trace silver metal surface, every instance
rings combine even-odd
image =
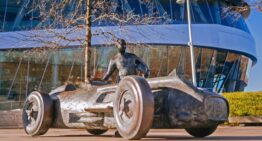
[[[133,135],[129,136],[132,132],[125,134],[121,133],[128,139],[141,138],[148,130],[147,128],[143,129],[142,128],[149,124],[150,119],[154,119],[149,128],[183,128],[187,129],[196,128],[200,129],[204,128],[213,127],[228,120],[228,102],[221,96],[215,93],[200,89],[192,85],[192,83],[176,76],[171,76],[145,79],[137,76],[129,76],[118,84],[112,84],[99,86],[93,85],[90,87],[84,87],[76,89],[67,89],[68,86],[60,87],[50,93],[54,106],[53,107],[54,112],[52,117],[45,117],[53,120],[51,127],[56,128],[81,128],[91,130],[93,129],[100,130],[114,129],[118,127],[122,124],[121,129],[124,131],[128,131],[128,127],[140,127],[141,123],[143,124],[139,130],[134,128],[135,133],[139,136]],[[34,115],[30,113],[30,108],[25,108],[29,116]],[[148,114],[147,111],[154,111],[152,115]],[[153,98],[153,105],[151,98]],[[119,112],[113,112],[117,110]],[[123,120],[117,120],[117,118]]]
[[[191,18],[191,13],[190,0],[188,0],[186,1],[187,5],[187,12],[188,24],[189,40],[188,44],[190,48],[190,52],[191,64],[192,77],[192,81],[195,87],[196,85],[197,87],[196,76],[195,62],[194,53],[194,49],[193,44],[192,33]]]

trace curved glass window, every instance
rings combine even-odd
[[[5,101],[6,99],[10,100],[21,101],[25,99],[28,92],[38,89],[47,93],[51,90],[66,83],[72,83],[78,86],[82,80],[83,81],[84,70],[83,63],[83,48],[76,48],[72,49],[68,48],[68,49],[59,50],[50,54],[37,54],[25,55],[20,51],[14,51],[10,52],[6,51],[0,51],[0,104],[0,109],[7,106],[5,104],[1,106],[1,99]],[[247,84],[250,65],[252,62],[245,56],[230,52],[204,48],[197,48],[196,46],[195,51],[197,82],[198,87],[206,88],[218,92],[243,91]],[[128,45],[128,52],[133,53],[142,58],[149,67],[151,72],[149,77],[155,77],[166,76],[174,70],[178,75],[187,79],[187,80],[191,80],[191,71],[190,58],[188,58],[190,52],[188,47],[180,46],[157,45],[151,46],[146,46],[142,45],[136,46],[132,45]],[[109,61],[117,52],[116,48],[112,46],[106,47],[96,47],[92,48],[91,64],[91,70],[92,80],[101,80],[107,68]],[[111,79],[111,83],[115,83],[117,72],[115,72]]]
[[[230,10],[232,5],[228,2],[216,0],[211,1],[209,0],[201,0],[195,1],[191,1],[191,6],[192,24],[219,24],[240,29],[244,31],[249,32],[247,26],[243,17],[237,12]],[[161,17],[165,18],[159,23],[172,24],[186,24],[187,22],[186,3],[179,4],[174,0],[154,0],[150,3],[144,2],[140,0],[127,0],[127,2],[124,0],[118,0],[118,4],[120,4],[122,8],[128,10],[129,12],[132,11],[136,14],[142,17],[144,16]],[[153,24],[160,22],[150,22]],[[104,23],[103,26],[107,26]],[[122,12],[118,14],[123,14]]]
[[[141,19],[145,17],[154,17],[161,20],[152,21],[152,22],[145,21],[144,25],[145,24],[186,24],[187,22],[186,3],[179,4],[174,0],[150,0],[150,3],[146,0],[114,0],[110,1],[105,1],[105,6],[110,8],[105,10],[103,8],[93,10],[93,18],[94,18],[102,14],[100,12],[104,10],[104,13],[114,13],[120,17],[124,17],[128,15],[128,13],[133,13],[135,18]],[[246,24],[244,19],[238,12],[232,11],[232,8],[229,8],[234,5],[227,1],[215,0],[191,0],[191,6],[192,24],[218,24],[236,28],[244,31],[249,32]],[[32,6],[37,5],[36,1],[27,1],[29,2],[20,3],[8,2],[6,8],[5,5],[6,4],[0,5],[0,31],[6,31],[19,30],[32,29],[36,27],[41,28],[41,26],[48,26],[47,24],[53,20],[48,18],[48,21],[41,23],[41,18],[39,18],[40,13],[36,10],[32,10]],[[96,21],[92,24],[95,26],[108,26],[117,25],[116,21],[109,18],[105,18],[100,21]],[[71,14],[76,10],[74,5],[78,5],[73,2],[64,9],[61,16],[70,18],[70,14]],[[84,1],[82,8],[78,8],[80,17],[85,15],[86,7]],[[56,23],[53,28],[63,28],[62,24]],[[132,21],[128,21],[127,24],[137,24],[135,19]],[[84,21],[79,21],[79,24],[84,24]]]

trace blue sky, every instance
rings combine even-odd
[[[247,85],[246,91],[262,91],[262,12],[258,12],[257,10],[253,10],[247,20],[248,25],[250,29],[251,33],[255,39],[257,52],[257,58],[258,60],[256,65],[251,68],[249,80],[248,87]]]

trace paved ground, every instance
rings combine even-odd
[[[219,127],[215,133],[210,136],[206,138],[194,138],[188,135],[185,131],[181,129],[169,130],[158,130],[154,129],[149,132],[146,138],[142,138],[144,140],[163,141],[166,140],[185,141],[189,141],[193,140],[195,141],[199,140],[212,141],[244,141],[249,140],[258,141],[262,141],[262,127]],[[113,137],[114,130],[110,130],[104,135],[98,137],[89,135],[85,130],[58,129],[50,129],[46,135],[39,137],[31,137],[26,135],[22,129],[0,129],[0,141],[122,141],[125,139]]]

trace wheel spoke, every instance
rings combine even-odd
[[[32,117],[30,118],[32,126],[34,124],[35,124],[36,121],[37,120]]]
[[[30,120],[31,116],[30,117],[31,110],[27,110],[25,111],[26,113],[28,122]]]
[[[38,111],[38,105],[34,104],[33,103],[33,108],[32,106],[33,111]]]
[[[119,117],[120,116],[123,120],[124,111],[120,111]]]
[[[26,109],[31,109],[33,105],[32,106],[33,102],[27,101],[29,103],[26,103]]]
[[[27,115],[28,116],[30,117],[31,110],[27,110],[25,111]]]

